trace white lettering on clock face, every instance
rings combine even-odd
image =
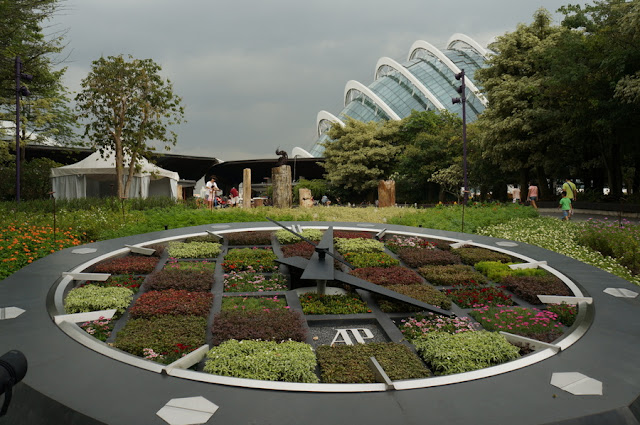
[[[371,339],[374,337],[370,329],[366,328],[351,328],[347,329],[336,329],[337,332],[332,341],[331,346],[335,345],[337,343],[341,343],[347,345],[354,345],[354,344],[349,334],[350,332],[357,343],[361,344],[365,344],[365,339]]]

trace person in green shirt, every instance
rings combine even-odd
[[[563,196],[560,200],[559,203],[559,207],[562,211],[563,216],[562,220],[564,220],[568,221],[572,215],[573,209],[571,200],[568,196],[566,191],[561,192]]]

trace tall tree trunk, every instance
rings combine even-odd
[[[552,197],[551,189],[549,187],[546,174],[542,166],[536,166],[535,171],[537,179],[537,185],[539,189],[539,199],[551,199]]]
[[[610,192],[609,191],[609,196],[616,200],[622,195],[622,179],[621,144],[617,141],[608,143],[603,158],[607,174],[608,183]]]

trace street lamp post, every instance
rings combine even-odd
[[[463,133],[463,178],[464,182],[463,205],[467,204],[469,191],[468,186],[467,161],[466,125],[466,96],[465,73],[463,68],[459,73],[455,74],[455,79],[461,81],[461,85],[456,90],[460,95],[460,97],[452,98],[452,104],[461,103],[462,107]]]
[[[16,201],[20,203],[20,164],[21,160],[20,145],[20,102],[21,96],[28,96],[31,94],[27,87],[21,86],[21,79],[28,81],[32,81],[33,76],[29,74],[22,74],[22,63],[19,56],[16,56],[15,60],[16,86],[16,125],[15,129],[16,151]]]

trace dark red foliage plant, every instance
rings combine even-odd
[[[303,258],[310,259],[315,251],[315,247],[306,242],[299,242],[297,243],[282,246],[282,250],[284,258],[294,257],[298,256]]]
[[[552,275],[544,276],[508,276],[502,279],[502,285],[512,292],[518,297],[534,305],[538,305],[542,304],[537,295],[548,295],[569,296],[573,295],[572,291],[558,278]]]
[[[218,345],[227,339],[246,340],[255,340],[253,339],[280,341],[291,339],[300,342],[306,341],[307,333],[304,324],[304,320],[299,312],[286,309],[274,309],[270,310],[238,310],[222,311],[215,316],[212,332],[214,345]]]
[[[449,251],[444,251],[436,249],[422,249],[406,248],[398,251],[398,257],[408,266],[414,268],[429,265],[441,265],[460,264],[461,262],[460,257]]]
[[[374,235],[374,233],[370,232],[347,231],[341,230],[334,230],[333,235],[334,238],[350,238],[348,239],[356,238],[360,238],[371,239]]]
[[[157,257],[128,256],[103,261],[95,265],[93,271],[97,273],[124,274],[149,274],[154,270],[159,260]]]
[[[135,319],[140,318],[148,319],[155,316],[164,315],[184,315],[208,317],[213,298],[213,294],[206,292],[191,292],[184,290],[177,290],[169,289],[164,291],[152,291],[144,293],[136,301],[130,310],[131,317]]]
[[[201,291],[206,292],[210,290],[214,281],[213,275],[210,271],[204,270],[191,270],[169,269],[164,269],[148,276],[143,286],[148,291],[154,290],[181,289],[189,291]]]
[[[396,285],[405,285],[420,284],[423,282],[421,277],[415,272],[402,266],[393,266],[388,268],[382,267],[366,267],[353,270],[349,273],[359,278],[381,286]]]

